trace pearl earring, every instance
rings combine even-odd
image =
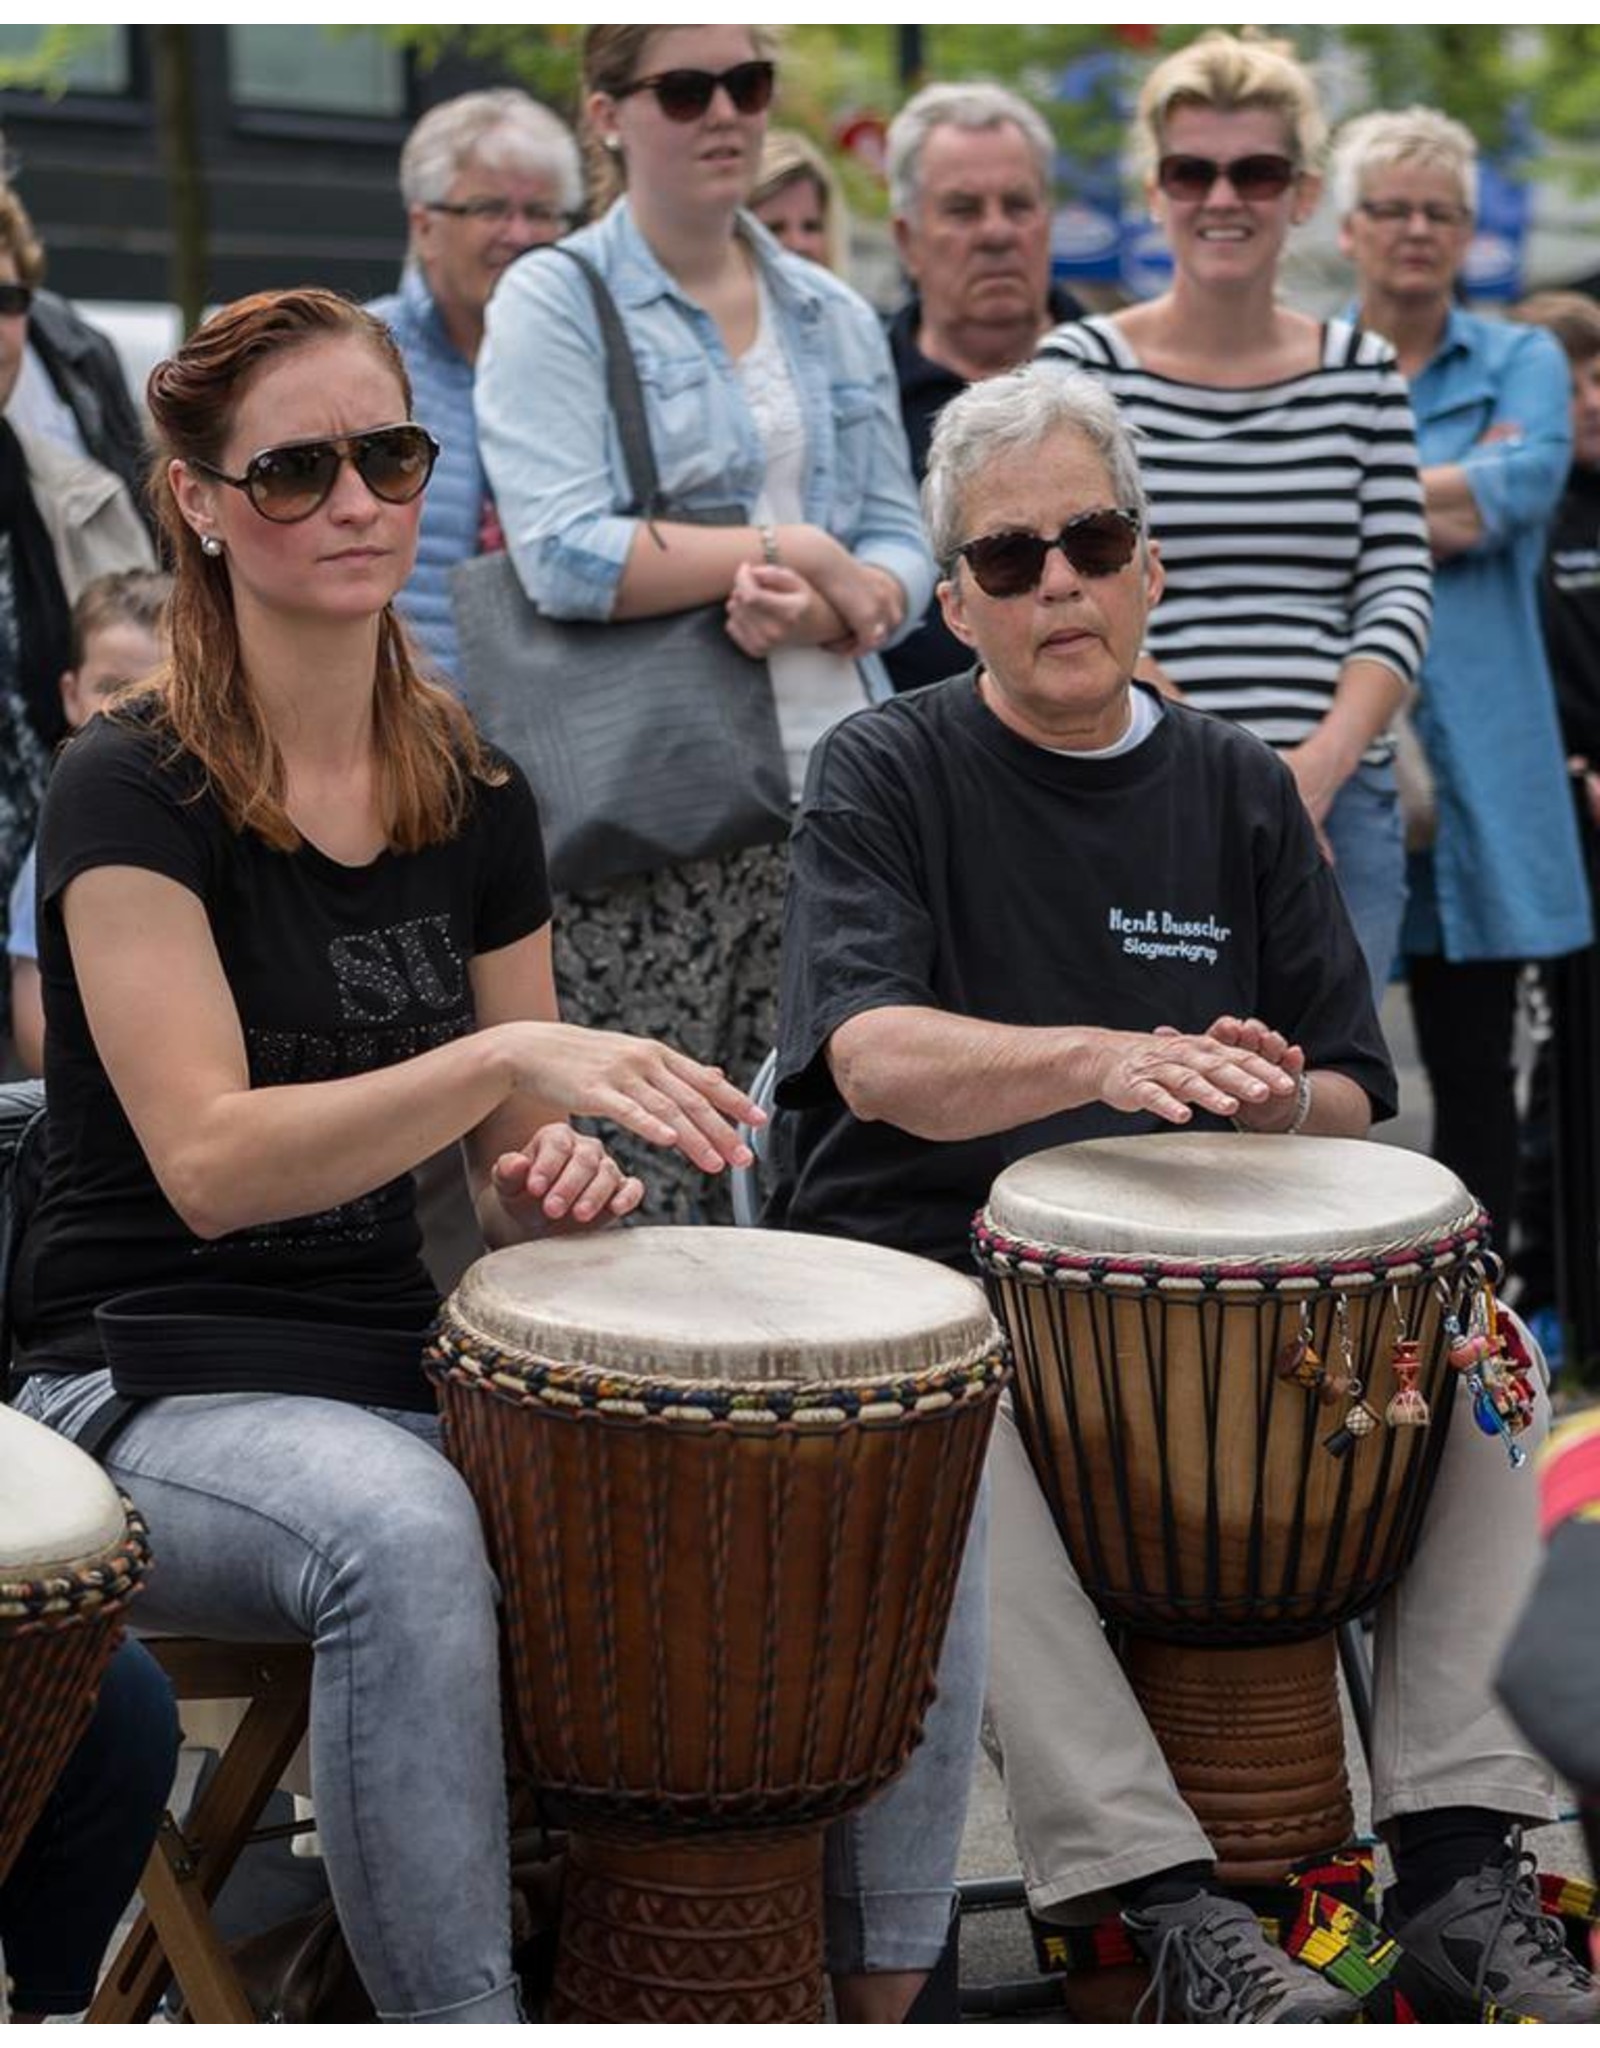
[[[200,537],[200,546],[202,551],[207,557],[214,558],[220,557],[223,552],[223,544],[220,539],[213,535],[207,534]]]

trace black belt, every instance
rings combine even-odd
[[[411,1311],[386,1315],[369,1303],[221,1283],[202,1285],[170,1285],[124,1293],[103,1304],[94,1315],[115,1392],[90,1415],[76,1440],[91,1456],[103,1457],[142,1402],[159,1397],[246,1392],[300,1395],[428,1413],[437,1405],[420,1363],[428,1332]]]

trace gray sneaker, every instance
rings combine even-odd
[[[1600,2016],[1600,1999],[1594,1977],[1570,1955],[1561,1922],[1543,1911],[1535,1875],[1536,1861],[1515,1835],[1503,1855],[1451,1887],[1449,1891],[1394,1931],[1404,1956],[1394,1980],[1425,2022],[1480,2020],[1490,2006],[1511,2017],[1548,2023],[1593,2021]]]
[[[1269,1942],[1254,1914],[1241,1903],[1204,1892],[1181,1902],[1125,1911],[1122,1919],[1151,1968],[1151,1984],[1133,2015],[1133,2020],[1172,2023],[1332,2023],[1352,2018],[1359,2001]]]

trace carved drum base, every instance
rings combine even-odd
[[[1217,1849],[1219,1878],[1226,1884],[1277,1884],[1294,1861],[1342,1847],[1353,1832],[1354,1820],[1344,1762],[1344,1734],[1337,1689],[1335,1637],[1256,1649],[1202,1649],[1130,1637],[1123,1656],[1132,1684],[1182,1793]]]
[[[551,2021],[648,2024],[817,2023],[823,2019],[822,1830],[809,1828],[695,1841],[575,1833],[569,1841],[560,1945],[548,2016]]]

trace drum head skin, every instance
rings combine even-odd
[[[662,1226],[531,1243],[491,1253],[469,1269],[448,1308],[455,1329],[536,1358],[623,1372],[647,1370],[671,1378],[816,1384],[918,1373],[980,1359],[998,1347],[998,1332],[979,1284],[929,1261],[873,1245],[787,1232]]]
[[[1038,1245],[1179,1262],[1321,1258],[1446,1237],[1477,1214],[1477,1204],[1455,1175],[1429,1158],[1367,1140],[1206,1132],[1179,1132],[1080,1142],[1042,1152],[1007,1169],[996,1180],[981,1221],[1002,1237]]]
[[[90,1457],[56,1432],[8,1408],[0,1407],[0,1581],[32,1580],[70,1572],[93,1561],[121,1542],[127,1525],[122,1503],[111,1481]]]

